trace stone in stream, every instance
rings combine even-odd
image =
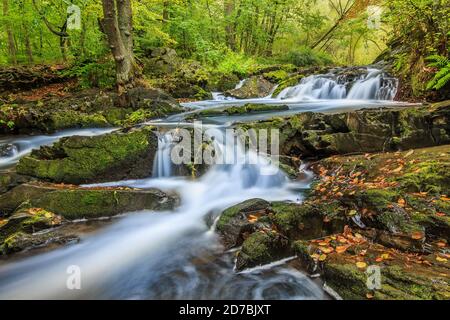
[[[0,145],[0,158],[5,157],[13,157],[16,153],[17,155],[18,150],[17,146],[16,146],[13,144],[2,144],[4,145]]]
[[[89,219],[116,215],[129,212],[144,210],[169,210],[174,208],[178,203],[178,199],[175,195],[165,193],[157,189],[148,189],[144,190],[117,188],[81,188],[76,186],[64,185],[58,185],[39,183],[25,183],[0,196],[0,211],[3,215],[12,213],[21,208],[33,207],[40,208],[56,213],[69,220],[85,219]]]
[[[416,107],[403,107],[379,109],[365,109],[343,113],[325,114],[309,112],[299,114],[285,118],[276,118],[269,120],[238,125],[244,130],[253,129],[280,129],[280,155],[302,158],[322,158],[337,154],[364,153],[420,148],[450,143],[450,101],[434,105]]]
[[[126,179],[136,179],[149,177],[152,171],[154,158],[157,149],[158,141],[152,127],[145,127],[126,131],[119,131],[103,135],[91,137],[72,136],[67,138],[63,138],[52,146],[45,146],[33,151],[30,155],[21,159],[17,166],[17,173],[30,176],[49,181],[58,183],[79,184],[121,180]]]
[[[268,80],[261,76],[253,76],[245,81],[245,82],[241,88],[237,89],[230,90],[225,93],[225,95],[241,99],[260,98],[267,97],[271,92],[275,86],[275,85]]]

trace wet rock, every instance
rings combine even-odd
[[[241,245],[244,239],[244,234],[250,234],[257,230],[258,225],[249,221],[251,215],[252,216],[259,218],[266,216],[270,207],[270,203],[261,199],[251,199],[225,210],[222,214],[217,224],[217,230],[221,236],[224,244],[226,248],[232,248]]]
[[[36,184],[24,184],[0,196],[0,212],[4,214],[9,214],[20,208],[34,207],[43,209],[57,214],[69,220],[87,219],[118,215],[124,213],[145,210],[169,210],[174,208],[178,203],[178,198],[174,195],[165,193],[156,189],[140,190],[117,188],[81,188],[74,186],[57,186],[50,184]]]
[[[239,125],[245,129],[256,129],[271,128],[280,130],[280,155],[302,158],[322,158],[337,154],[360,153],[367,153],[384,151],[405,150],[412,148],[420,148],[450,143],[450,106],[444,104],[427,107],[417,107],[382,109],[367,109],[351,112],[334,114],[302,113],[283,120],[275,119],[249,124]]]
[[[266,264],[279,260],[289,255],[290,249],[288,240],[279,234],[272,232],[257,232],[252,234],[243,242],[242,249],[239,251],[236,262],[236,270],[242,270]]]
[[[63,218],[49,211],[43,209],[37,208],[26,209],[20,210],[9,217],[5,221],[0,228],[0,244],[7,238],[11,235],[18,232],[25,232],[30,234],[54,227],[59,226],[63,223]]]
[[[321,273],[327,285],[345,299],[356,300],[370,299],[383,300],[399,300],[420,299],[429,300],[433,299],[444,300],[450,298],[450,280],[446,263],[440,261],[441,254],[432,254],[420,256],[416,254],[409,254],[390,249],[378,244],[372,244],[367,241],[362,240],[355,244],[347,244],[344,252],[334,250],[330,253],[323,255],[323,251],[330,247],[322,247],[313,242],[299,241],[295,243],[294,248],[302,262],[312,271]],[[367,269],[372,266],[379,267],[381,279],[379,283],[380,287],[375,286],[376,282],[369,282],[369,277],[375,274]],[[369,288],[367,283],[373,283],[375,287]],[[319,254],[326,257],[322,259],[318,258]],[[331,241],[329,246],[334,246]]]
[[[0,171],[0,195],[23,183],[30,181],[32,178],[25,176],[17,174],[14,170],[6,170],[4,171]]]
[[[156,48],[148,50],[142,60],[144,65],[143,73],[154,80],[157,86],[161,88],[176,98],[195,98],[201,100],[212,98],[211,92],[207,91],[210,74],[196,61],[184,59],[178,56],[175,50],[167,48]]]
[[[0,158],[5,157],[11,157],[18,153],[18,147],[12,144],[3,144],[5,145],[0,145]]]
[[[9,255],[15,253],[40,247],[48,246],[53,244],[62,245],[74,242],[78,242],[79,238],[75,235],[61,235],[57,233],[52,232],[40,234],[29,234],[22,232],[17,232],[6,238],[4,242],[0,246],[0,252],[4,255]]]
[[[228,91],[225,94],[228,96],[234,97],[240,99],[260,98],[267,97],[271,92],[275,86],[275,85],[268,80],[261,76],[253,76],[245,81],[244,85],[241,88]]]
[[[151,127],[146,127],[139,129],[134,129],[127,132],[121,131],[94,137],[87,137],[75,136],[62,139],[50,147],[46,147],[33,151],[31,155],[21,159],[17,167],[17,173],[53,182],[75,184],[99,182],[148,177],[151,173],[155,153],[157,149],[157,138]]]
[[[10,128],[6,126],[0,126],[0,132],[28,133],[41,132],[52,132],[63,129],[74,128],[108,127],[135,124],[139,120],[144,121],[180,112],[183,110],[171,96],[158,89],[151,89],[138,86],[129,91],[129,107],[117,107],[117,92],[105,92],[94,90],[87,90],[71,93],[64,97],[48,98],[35,102],[24,102],[20,104],[5,104],[0,106],[0,120],[15,124]],[[138,111],[143,116],[137,117],[134,113]]]

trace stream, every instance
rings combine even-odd
[[[234,154],[239,161],[234,164],[212,166],[204,176],[196,180],[175,176],[171,163],[170,152],[173,141],[162,133],[152,175],[145,179],[112,182],[95,186],[123,186],[139,188],[155,187],[165,191],[175,191],[180,195],[181,205],[171,212],[136,212],[117,218],[110,225],[82,238],[82,242],[22,259],[0,262],[0,299],[328,299],[332,298],[323,290],[321,281],[307,276],[298,266],[294,257],[238,273],[234,269],[236,251],[225,252],[214,230],[217,219],[222,211],[226,208],[252,198],[261,198],[271,201],[286,201],[301,202],[304,191],[308,189],[311,182],[311,175],[303,180],[291,181],[280,170],[271,175],[262,174],[273,167],[267,160],[240,147],[230,149],[220,136],[214,141],[222,152]],[[285,104],[290,107],[288,111],[248,114],[241,116],[219,116],[206,119],[209,126],[221,130],[228,127],[235,121],[252,121],[310,111],[333,112],[371,107],[384,107],[406,105],[393,101],[398,82],[378,70],[369,69],[363,76],[350,84],[333,74],[311,76],[302,80],[299,85],[284,90],[276,97],[270,98],[242,100],[226,99],[222,94],[214,93],[216,100],[183,104],[192,111],[148,123],[165,128],[185,125],[184,116],[202,110],[250,103],[269,104]],[[88,129],[64,131],[51,136],[11,137],[0,139],[0,144],[13,146],[10,153],[0,159],[0,169],[13,166],[22,156],[41,145],[50,144],[64,136],[104,134],[114,129]],[[66,284],[69,275],[67,271],[69,266],[77,266],[81,272],[81,290],[68,290]],[[257,165],[247,161],[254,157],[258,158]]]

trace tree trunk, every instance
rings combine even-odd
[[[128,90],[134,86],[136,78],[138,74],[138,68],[135,62],[133,52],[132,27],[132,10],[130,0],[102,0],[104,16],[102,23],[116,66],[116,81],[119,98],[119,105],[126,106],[129,102],[127,95]]]
[[[10,54],[10,60],[12,64],[17,64],[16,46],[15,45],[14,36],[12,28],[9,21],[7,20],[4,25],[6,30],[8,46],[9,56]],[[8,0],[3,0],[3,16],[7,19],[8,19],[9,9],[9,5]]]
[[[225,0],[224,3],[225,26],[226,41],[227,45],[231,50],[235,51],[236,49],[236,37],[234,25],[233,16],[235,8],[235,0]]]

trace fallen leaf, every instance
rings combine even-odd
[[[370,293],[367,293],[366,296],[368,300],[369,298],[369,300],[374,298],[374,295]]]
[[[416,240],[420,240],[424,238],[424,234],[421,232],[414,232],[411,237],[412,239]]]
[[[365,269],[367,266],[368,265],[364,262],[357,262],[356,264],[357,268],[361,269]]]
[[[337,246],[336,248],[336,252],[340,254],[346,252],[346,250],[349,248],[346,246]]]
[[[398,201],[398,204],[402,207],[404,207],[406,205],[406,201],[402,198],[401,197]]]
[[[444,242],[438,242],[437,245],[438,247],[442,248],[446,247],[447,244]]]
[[[390,255],[387,253],[383,254],[382,253],[381,257],[383,260],[387,260],[390,259]]]
[[[382,257],[378,257],[378,259],[377,257],[375,261],[379,263],[383,261],[384,259]]]
[[[327,255],[326,254],[322,254],[321,256],[320,254],[319,261],[321,261],[322,262],[326,260],[327,259]]]
[[[439,212],[435,214],[440,217],[445,217],[446,215],[446,214],[442,212]]]
[[[413,153],[414,155],[414,150],[412,150],[408,152],[404,157],[406,158],[412,155]]]
[[[398,173],[403,170],[403,166],[402,166],[398,167],[398,168],[391,171],[391,173]]]
[[[445,258],[444,258],[437,256],[436,259],[436,261],[441,262],[446,262],[449,261]]]
[[[321,251],[325,254],[329,254],[333,252],[335,250],[331,247],[323,247],[325,248],[320,248]]]

